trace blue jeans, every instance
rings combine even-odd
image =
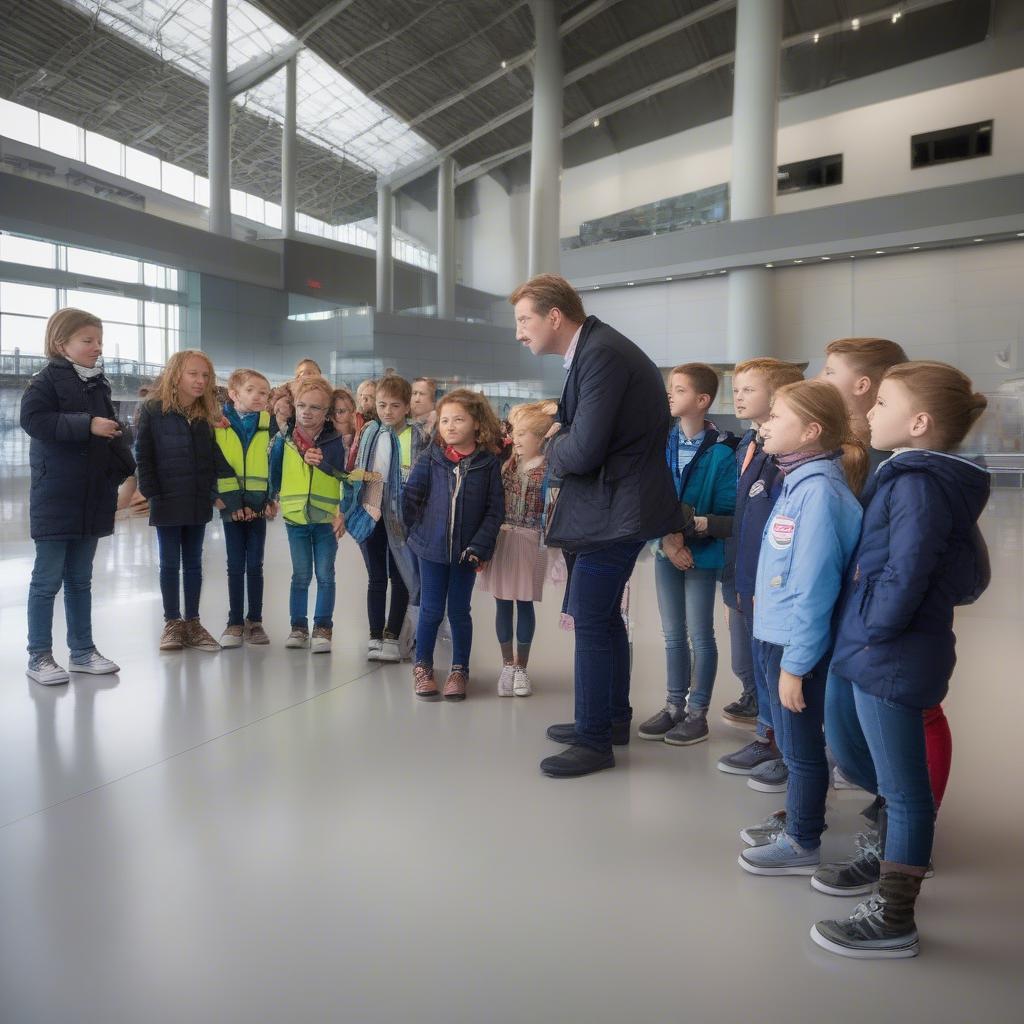
[[[314,627],[333,628],[333,613],[335,602],[335,561],[338,545],[331,523],[308,524],[300,525],[286,523],[287,533],[293,569],[289,604],[291,628],[308,628],[308,592],[315,571],[317,586],[313,623]]]
[[[385,630],[385,619],[388,581],[391,581],[391,607],[386,622],[387,632],[397,638],[402,628],[409,602],[409,593],[397,563],[391,555],[385,524],[381,518],[369,536],[360,546],[368,574],[367,607],[370,638],[381,639]]]
[[[452,564],[435,562],[420,558],[419,563],[421,587],[420,610],[416,634],[416,662],[432,667],[438,629],[445,614],[446,609],[451,628],[453,650],[452,666],[460,666],[468,672],[472,641],[472,625],[470,602],[477,575],[475,568],[471,563]]]
[[[227,567],[229,604],[228,625],[236,626],[243,625],[245,618],[254,623],[262,622],[262,608],[264,584],[263,566],[267,524],[263,517],[245,522],[234,522],[226,519],[223,524],[227,556]],[[248,583],[248,615],[244,616],[246,583]]]
[[[179,584],[180,579],[184,592],[185,619],[198,618],[202,581],[202,553],[206,524],[179,526],[156,526],[159,554],[159,577],[165,620],[182,619]]]
[[[566,606],[575,623],[575,717],[576,743],[610,753],[612,722],[629,722],[633,716],[629,701],[630,665],[628,634],[621,614],[622,596],[642,546],[641,542],[618,542],[594,551],[578,553],[573,561]]]
[[[779,698],[779,681],[784,647],[755,640],[755,659],[760,661],[770,694],[776,741],[782,752],[789,774],[786,805],[787,817],[786,832],[802,846],[809,849],[818,849],[825,824],[825,806],[829,777],[823,729],[826,681],[829,657],[822,659],[803,680],[803,696],[806,706],[802,712],[794,713],[783,707]]]
[[[925,868],[930,861],[934,832],[935,807],[927,764],[923,711],[866,693],[852,682],[830,672],[827,689],[825,724],[828,744],[843,774],[862,788],[885,799],[888,819],[885,843],[884,859],[891,862]]]
[[[753,636],[753,597],[738,595],[739,611],[730,609],[730,631],[734,619],[739,621],[747,639],[747,648],[750,654],[754,685],[758,706],[756,733],[762,739],[767,738],[768,732],[773,726],[771,699],[760,658],[755,655],[757,642]]]
[[[746,614],[730,605],[726,605],[730,641],[731,667],[734,675],[740,680],[743,694],[757,694],[752,651],[752,616],[748,618]]]
[[[532,601],[515,601],[496,598],[496,633],[499,644],[511,643],[513,639],[513,610],[518,611],[514,638],[520,648],[531,645],[536,625],[535,607]]]
[[[658,555],[655,559],[655,573],[657,596],[666,650],[667,670],[667,698],[669,703],[681,706],[685,704],[692,711],[706,711],[709,707],[718,665],[718,654],[714,630],[714,611],[717,571],[706,569],[679,570],[665,557]],[[693,658],[693,676],[691,680],[691,643]]]
[[[36,556],[29,588],[27,608],[28,628],[28,650],[31,654],[50,652],[52,648],[52,626],[54,599],[63,585],[67,632],[67,643],[73,657],[94,651],[91,627],[91,583],[93,562],[99,539],[92,537],[73,540],[36,540]]]

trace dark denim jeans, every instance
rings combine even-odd
[[[469,563],[446,564],[420,558],[419,562],[421,591],[420,611],[416,634],[416,662],[432,667],[437,633],[446,611],[451,627],[453,653],[452,664],[461,666],[468,671],[472,640],[472,624],[470,604],[477,574],[473,565]]]
[[[731,663],[732,673],[740,680],[743,694],[757,694],[752,649],[752,620],[747,615],[727,604],[727,614],[730,642]]]
[[[802,846],[809,849],[818,849],[825,824],[825,806],[829,777],[823,729],[826,681],[829,657],[824,658],[803,680],[803,695],[806,706],[802,712],[794,713],[783,707],[779,698],[779,680],[784,647],[755,640],[755,660],[759,660],[769,688],[776,741],[782,752],[789,774],[786,805],[787,817],[786,832]]]
[[[377,639],[382,638],[385,629],[396,638],[401,631],[409,603],[409,593],[398,566],[391,555],[385,526],[382,519],[360,547],[368,573],[367,608],[370,637]],[[391,606],[385,622],[388,579],[391,581]]]
[[[714,629],[714,608],[716,595],[717,571],[712,569],[679,570],[665,557],[658,555],[655,560],[656,591],[666,649],[668,702],[680,706],[685,705],[692,711],[708,711],[718,666],[718,652]]]
[[[333,628],[333,612],[335,604],[335,561],[339,543],[334,534],[332,524],[328,523],[298,525],[286,523],[287,532],[293,569],[289,604],[291,628],[308,628],[308,592],[315,571],[317,588],[313,622],[314,628],[320,627]]]
[[[866,693],[849,680],[830,672],[827,688],[825,728],[828,744],[843,774],[855,784],[885,799],[888,819],[884,855],[886,861],[926,868],[930,860],[934,833],[935,808],[927,761],[923,710],[910,707]]]
[[[767,735],[768,729],[772,728],[772,703],[760,658],[755,655],[757,642],[753,636],[753,598],[748,596],[739,596],[739,611],[730,608],[730,633],[733,633],[733,620],[737,621],[746,638],[747,647],[750,657],[751,670],[758,704],[757,735],[764,739]],[[736,663],[734,659],[734,672]]]
[[[157,533],[160,565],[159,576],[165,620],[198,618],[202,581],[202,552],[206,526],[202,524],[181,526],[156,526]],[[184,617],[181,613],[180,582],[184,591]]]
[[[514,631],[517,644],[521,647],[530,646],[535,633],[536,621],[534,604],[529,601],[519,601],[496,599],[496,615],[495,619],[496,633],[499,644],[512,643]],[[513,631],[513,614],[514,608],[516,613],[516,625]]]
[[[94,537],[71,540],[40,540],[35,542],[36,556],[29,587],[27,608],[28,628],[28,651],[33,654],[52,651],[53,608],[56,595],[63,585],[67,633],[67,642],[72,656],[82,655],[94,650],[91,628],[91,583],[93,562],[99,539]]]
[[[242,626],[246,617],[252,622],[262,622],[262,609],[264,585],[263,565],[267,525],[263,517],[245,522],[223,521],[227,558],[228,595],[229,601],[228,625]],[[248,584],[248,615],[244,615],[245,609],[246,583]]]
[[[633,712],[629,703],[630,667],[628,636],[621,614],[622,596],[642,546],[641,542],[618,542],[594,551],[577,553],[570,576],[567,609],[575,623],[575,714],[576,742],[603,752],[611,751],[611,722],[629,722]]]

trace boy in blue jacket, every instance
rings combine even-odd
[[[669,375],[668,395],[670,411],[677,422],[670,431],[666,447],[666,458],[687,523],[685,547],[656,544],[655,577],[667,658],[667,698],[663,708],[640,725],[639,737],[685,747],[708,738],[707,714],[717,669],[718,655],[713,621],[716,583],[724,563],[724,537],[730,536],[736,497],[736,474],[732,447],[705,416],[719,389],[717,373],[706,364],[693,363],[676,366]],[[691,646],[694,677],[691,681]]]

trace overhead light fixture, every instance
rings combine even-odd
[[[665,278],[666,282],[670,282],[674,279],[670,276]]]
[[[506,69],[507,67],[507,62],[506,60],[502,60],[500,65],[502,69]]]
[[[1024,232],[1017,232],[1017,235],[1015,236],[1019,237],[1017,238],[1024,237]]]
[[[634,286],[635,282],[634,282],[630,281],[632,282],[627,282],[627,286],[631,286],[630,287]]]
[[[985,238],[979,237],[973,239],[973,242],[978,243],[983,242]]]
[[[885,250],[876,250],[875,253],[877,255],[881,255],[885,254]]]
[[[593,288],[594,291],[600,290],[600,286],[599,285],[595,285]]]
[[[599,118],[595,118],[592,122],[592,128],[596,128],[600,126],[600,120]]]
[[[858,31],[860,27],[860,18],[853,18],[851,22],[851,27],[853,31]]]
[[[801,264],[803,263],[803,259],[796,259],[792,262],[795,264]]]
[[[774,267],[774,263],[768,263],[764,265],[766,266],[764,267],[770,269]]]
[[[719,274],[725,274],[727,273],[727,269],[723,269],[719,271]]]
[[[919,250],[921,247],[918,245],[913,245],[915,246],[911,246],[911,250]]]
[[[902,17],[902,12],[898,10],[892,14],[891,23],[895,25]]]
[[[824,256],[820,258],[823,261],[828,261],[832,258],[828,256]]]
[[[820,37],[820,33],[816,32],[815,32],[813,36],[813,43],[816,44],[819,42]]]

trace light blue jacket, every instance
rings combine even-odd
[[[863,508],[847,486],[839,459],[820,459],[797,468],[785,477],[782,491],[763,533],[757,571],[753,630],[755,638],[785,648],[780,667],[800,677],[809,673],[828,652],[833,640],[833,612],[850,561],[859,538]]]

